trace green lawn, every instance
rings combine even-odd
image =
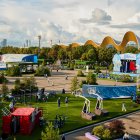
[[[62,133],[72,130],[88,125],[104,120],[117,116],[130,112],[134,111],[135,110],[140,109],[140,105],[137,107],[133,107],[134,103],[132,103],[130,99],[120,99],[108,100],[104,100],[103,105],[104,105],[104,109],[107,109],[109,112],[109,116],[103,117],[97,117],[95,120],[91,121],[86,120],[81,118],[81,111],[83,107],[84,101],[84,99],[78,97],[74,97],[73,95],[64,95],[60,94],[55,97],[51,97],[48,101],[49,102],[41,103],[32,103],[32,106],[37,107],[41,107],[43,110],[43,114],[45,119],[53,121],[57,113],[58,114],[63,114],[67,116],[66,122],[64,126],[60,131]],[[33,132],[32,135],[28,136],[23,136],[19,135],[17,136],[17,140],[38,140],[40,137],[41,128],[37,127]],[[91,103],[91,112],[93,112],[95,107],[96,101],[96,99],[90,99]],[[127,112],[122,112],[121,109],[122,102],[125,102],[127,110]],[[64,100],[66,96],[70,97],[69,98],[69,104],[67,108],[65,105]],[[57,101],[58,97],[61,97],[61,108],[58,109],[57,105]],[[17,106],[22,106],[22,104],[17,104]],[[0,121],[0,126],[1,124],[1,119]]]

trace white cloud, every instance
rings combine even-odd
[[[87,0],[89,1],[81,0],[80,1],[74,0],[30,0],[23,0],[25,1],[19,0],[1,0],[0,7],[0,24],[0,39],[7,38],[10,43],[13,44],[23,45],[26,39],[31,39],[32,43],[37,45],[38,41],[37,37],[40,33],[42,37],[42,45],[45,46],[47,42],[51,42],[49,41],[53,39],[53,43],[58,43],[59,39],[63,43],[79,42],[83,42],[87,40],[87,39],[91,39],[97,42],[101,42],[103,38],[107,35],[109,35],[118,40],[121,40],[126,31],[131,30],[135,30],[136,34],[140,35],[139,20],[140,22],[140,8],[139,10],[140,1],[136,0],[102,0],[99,1],[95,0]],[[83,22],[89,23],[93,24],[83,24]],[[90,14],[93,10],[92,15]]]
[[[100,9],[97,9],[97,8],[93,11],[92,12],[92,17],[89,19],[81,19],[79,20],[83,23],[92,23],[105,24],[109,24],[109,23],[111,20],[111,16],[107,14],[104,10]]]

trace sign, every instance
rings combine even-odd
[[[136,54],[126,53],[124,54],[120,54],[121,59],[126,60],[136,60]]]

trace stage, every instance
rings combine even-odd
[[[140,74],[131,73],[127,73],[117,72],[112,72],[112,74],[123,75],[130,75],[132,77],[136,77],[140,76]]]

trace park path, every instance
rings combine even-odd
[[[55,70],[52,71],[52,76],[47,78],[43,77],[35,77],[37,84],[39,88],[45,88],[46,91],[54,90],[55,91],[60,91],[58,92],[62,91],[63,87],[68,93],[70,91],[71,83],[72,78],[77,75],[77,70],[59,70],[58,72]],[[126,83],[118,82],[116,83],[115,81],[109,80],[98,79],[97,82],[100,85],[126,85]],[[21,79],[24,77],[7,77],[9,81],[8,85],[10,89],[13,88],[14,84],[13,85],[14,81],[18,78]],[[87,78],[83,77],[78,77],[79,81],[81,80],[85,80]],[[133,85],[137,83],[135,83],[127,83],[127,85]],[[68,76],[68,80],[65,80],[65,76],[67,75]],[[53,87],[52,85],[53,83]]]

